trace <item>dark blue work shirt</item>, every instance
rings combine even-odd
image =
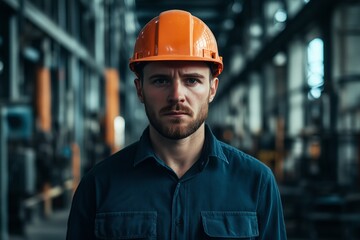
[[[206,139],[200,159],[179,179],[173,170],[168,167],[163,161],[156,156],[151,146],[148,128],[143,134],[139,141],[114,154],[94,167],[82,180],[75,193],[68,222],[67,239],[75,240],[108,239],[156,239],[169,240],[182,239],[186,240],[209,239],[286,239],[286,235],[281,202],[277,185],[271,170],[259,161],[235,148],[217,140],[206,125]]]

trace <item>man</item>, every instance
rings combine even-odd
[[[277,186],[271,171],[259,161],[228,145],[217,140],[205,122],[208,112],[208,104],[214,100],[219,81],[217,77],[223,69],[222,59],[218,54],[216,41],[210,30],[202,21],[185,11],[171,10],[162,13],[147,24],[140,33],[135,44],[134,54],[130,61],[130,68],[137,76],[135,83],[138,97],[143,104],[150,123],[139,141],[127,147],[95,166],[82,180],[75,194],[68,223],[67,239],[215,239],[286,239],[281,202]]]

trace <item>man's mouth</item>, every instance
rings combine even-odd
[[[184,111],[167,111],[169,112],[164,112],[163,115],[188,115],[188,113]]]

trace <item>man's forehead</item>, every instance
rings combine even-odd
[[[159,71],[164,73],[164,71],[170,71],[168,72],[176,71],[180,71],[185,73],[194,72],[200,73],[200,72],[205,74],[210,73],[210,68],[208,64],[204,62],[200,61],[153,61],[155,62],[150,62],[145,65],[144,69],[144,73],[151,73]]]

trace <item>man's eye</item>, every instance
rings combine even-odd
[[[158,85],[159,86],[168,84],[170,82],[166,79],[155,79],[151,82],[155,85]]]
[[[187,84],[191,85],[195,85],[195,84],[199,83],[199,80],[195,78],[189,78],[186,80]]]

